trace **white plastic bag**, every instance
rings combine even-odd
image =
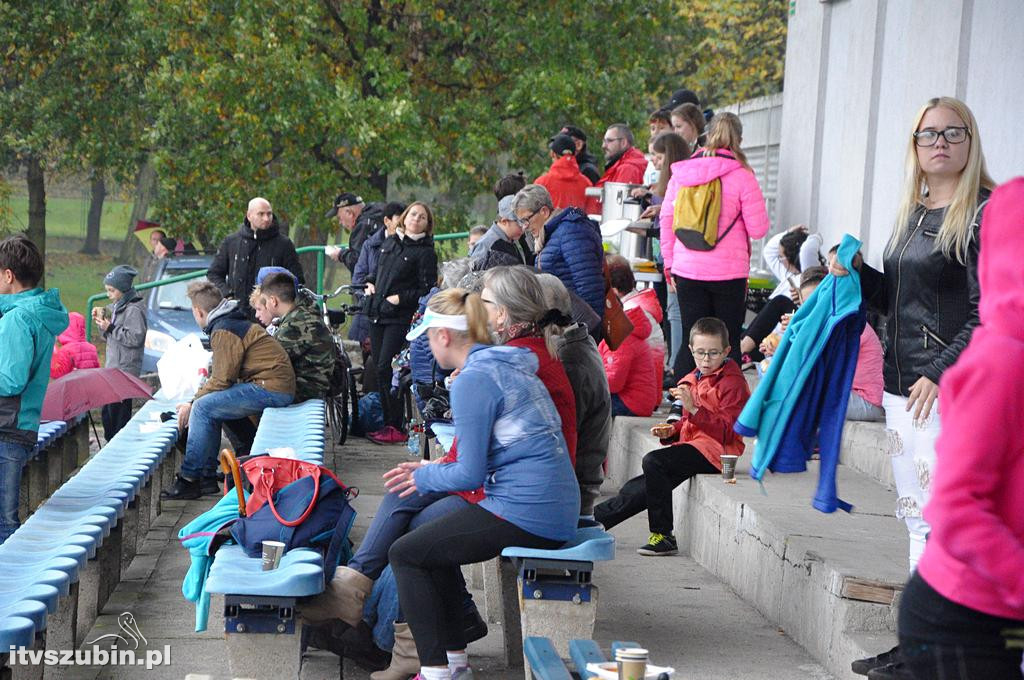
[[[195,334],[188,334],[176,342],[157,362],[157,369],[163,398],[176,401],[189,401],[209,375],[212,353],[203,347],[200,337]]]

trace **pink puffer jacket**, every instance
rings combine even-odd
[[[748,278],[750,266],[750,251],[749,240],[761,238],[768,232],[770,225],[763,196],[755,174],[729,155],[698,157],[672,163],[671,174],[660,213],[660,238],[665,270],[683,278],[706,281],[719,281]],[[723,233],[739,214],[738,219],[730,232],[710,251],[696,251],[686,248],[676,237],[672,228],[675,199],[681,187],[704,184],[720,177],[722,184],[722,207],[719,223],[719,234]]]
[[[67,329],[58,336],[58,340],[70,356],[76,369],[95,368],[99,367],[97,348],[85,340],[85,320],[83,315],[77,312],[70,312],[69,317],[69,324]]]

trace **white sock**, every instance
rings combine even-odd
[[[450,680],[451,676],[449,668],[421,667],[419,672],[423,680]]]
[[[458,652],[454,652],[446,651],[449,667],[453,671],[460,668],[464,668],[468,667],[468,654],[466,651]]]

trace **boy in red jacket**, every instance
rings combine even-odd
[[[678,551],[673,531],[672,490],[696,474],[716,474],[721,472],[721,455],[741,455],[744,449],[742,438],[733,431],[733,426],[751,393],[738,364],[729,360],[728,329],[718,318],[706,317],[697,321],[690,330],[689,348],[698,367],[683,378],[670,393],[683,402],[683,415],[679,421],[652,426],[651,431],[667,447],[654,450],[645,455],[642,465],[644,474],[628,481],[616,497],[595,507],[595,519],[608,529],[647,508],[651,534],[648,544],[637,550],[639,554],[649,556],[675,555]]]

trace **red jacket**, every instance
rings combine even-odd
[[[83,315],[77,312],[70,312],[69,317],[69,324],[66,330],[57,337],[58,341],[62,344],[60,350],[54,352],[54,359],[51,363],[51,377],[55,378],[65,374],[74,369],[96,368],[100,367],[97,350],[95,346],[85,341],[85,320]],[[70,361],[70,368],[66,365]]]
[[[559,360],[551,357],[543,338],[531,337],[524,337],[508,341],[506,345],[526,348],[532,350],[539,360],[537,375],[548,390],[562,423],[562,430],[567,446],[571,462],[575,467],[577,437],[576,424],[576,408],[575,397],[564,368]],[[479,503],[485,496],[482,488],[472,491],[454,492],[471,503]],[[448,454],[438,462],[454,462],[457,458],[457,439]]]
[[[556,211],[569,207],[576,207],[588,212],[588,200],[585,194],[585,189],[592,186],[591,181],[580,172],[576,159],[571,155],[565,155],[552,162],[548,171],[535,179],[534,183],[544,186],[550,194]]]
[[[699,450],[712,465],[721,470],[720,455],[742,455],[744,448],[743,438],[734,431],[733,427],[750,395],[750,390],[739,366],[733,360],[726,360],[718,370],[706,375],[700,375],[696,369],[679,381],[679,385],[689,385],[698,410],[692,414],[684,410],[682,419],[674,423],[676,435],[662,440],[662,444],[690,444]]]
[[[655,378],[655,383],[652,397],[655,410],[661,401],[665,354],[666,350],[664,336],[659,325],[663,319],[663,311],[654,288],[648,288],[631,294],[622,299],[625,310],[634,307],[642,308],[653,328],[646,341],[651,349]]]
[[[658,403],[652,398],[656,391],[660,402],[660,385],[656,379],[652,351],[646,341],[651,331],[651,325],[643,309],[639,306],[624,310],[627,316],[633,324],[634,330],[617,349],[612,351],[603,339],[599,346],[611,394],[617,394],[628,409],[637,416],[646,417],[652,414]]]
[[[609,167],[598,181],[595,186],[601,186],[606,182],[617,182],[642,185],[644,175],[647,165],[647,159],[636,147],[630,147],[616,162]]]

